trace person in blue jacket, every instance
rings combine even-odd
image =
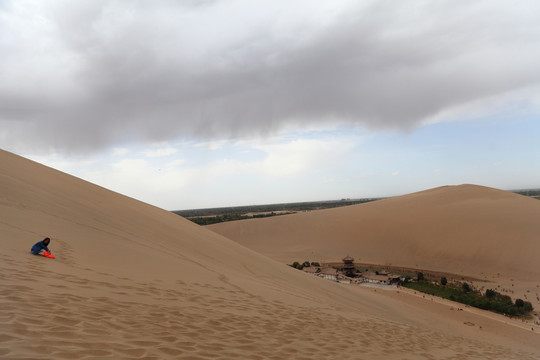
[[[30,250],[32,254],[37,255],[44,255],[46,256],[51,253],[48,247],[48,246],[50,242],[50,237],[49,239],[48,237],[43,240],[38,242],[32,246],[31,250]]]

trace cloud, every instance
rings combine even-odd
[[[182,160],[175,160],[165,164],[154,163],[141,158],[125,158],[92,171],[81,169],[78,170],[78,175],[87,180],[113,190],[149,203],[154,203],[158,202],[163,206],[171,206],[178,193],[183,191],[187,188],[196,184],[197,172],[190,169],[182,169]]]
[[[122,156],[127,154],[131,151],[129,149],[125,148],[114,148],[113,151],[112,156]]]
[[[168,168],[172,168],[180,166],[184,164],[185,164],[186,161],[182,159],[176,159],[178,160],[174,160],[166,164],[166,165]]]
[[[92,150],[137,141],[164,141],[180,137],[207,139],[272,134],[293,124],[300,128],[334,122],[359,125],[377,129],[409,129],[471,104],[485,105],[484,99],[506,101],[509,93],[518,94],[522,103],[538,106],[538,87],[540,83],[540,49],[537,44],[540,33],[536,18],[540,5],[533,0],[513,3],[494,1],[464,2],[456,6],[454,1],[414,2],[343,1],[339,2],[254,2],[243,0],[192,2],[163,1],[130,3],[87,0],[83,1],[30,1],[6,2],[0,9],[0,54],[0,141],[7,148],[34,148],[64,151]]]
[[[254,168],[266,177],[275,178],[291,177],[309,172],[316,172],[322,169],[327,170],[335,166],[340,163],[346,153],[351,150],[353,144],[342,139],[341,141],[327,140],[301,139],[292,141],[276,142],[256,146],[257,149],[265,153],[264,159],[256,163]]]
[[[254,201],[261,202],[274,202],[280,196],[290,193],[294,196],[304,192],[314,184],[327,183],[327,172],[335,173],[334,180],[340,181],[339,169],[346,164],[358,142],[345,136],[337,138],[315,139],[298,139],[281,137],[268,138],[263,141],[221,142],[220,157],[207,155],[215,151],[210,146],[200,151],[192,151],[187,159],[181,157],[187,149],[180,144],[170,145],[180,149],[172,155],[161,157],[150,157],[146,154],[156,151],[155,147],[132,149],[122,157],[101,157],[99,166],[89,167],[73,159],[64,170],[84,179],[110,189],[168,209],[225,205],[233,203],[246,204]],[[248,152],[250,156],[238,157],[239,152]],[[43,162],[49,164],[54,163],[54,158]],[[316,197],[323,196],[320,189]],[[261,188],[267,189],[261,194]],[[279,190],[283,185],[286,189]]]
[[[165,147],[163,148],[146,151],[145,154],[146,157],[166,157],[175,154],[178,150],[174,148],[169,146],[170,147]]]

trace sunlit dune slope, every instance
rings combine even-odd
[[[485,272],[515,274],[540,280],[540,201],[504,191],[475,185],[455,186],[446,186],[407,195],[358,205],[278,217],[222,223],[207,227],[252,249],[281,261],[326,260],[338,261],[348,254],[359,261],[417,267],[458,273],[465,272],[475,276]]]
[[[421,301],[411,297],[405,302],[399,298],[407,295],[382,296],[375,292],[329,282],[300,272],[250,250],[209,230],[193,224],[173,214],[126,197],[0,150],[0,359],[89,359],[102,358],[125,359],[308,359],[316,358],[399,359],[451,358],[534,359],[540,355],[537,334],[466,312],[458,313],[433,303],[424,309]],[[50,248],[57,257],[53,260],[29,254],[29,247],[46,236],[52,237]]]

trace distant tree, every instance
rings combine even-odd
[[[317,262],[311,262],[311,266],[318,267],[320,267],[320,264]]]
[[[469,284],[467,283],[463,283],[462,286],[463,291],[467,293],[471,291],[472,290]]]
[[[517,300],[516,298],[515,305],[517,307],[524,307],[525,303],[523,300],[518,298]]]
[[[447,278],[445,277],[441,277],[441,285],[446,286],[447,282]]]
[[[305,261],[302,265],[304,267],[310,267],[310,262],[309,261]]]
[[[423,281],[424,279],[424,274],[422,272],[418,272],[417,275],[417,280],[419,281]]]
[[[494,298],[497,294],[497,292],[491,289],[487,289],[485,295],[488,298]]]
[[[297,268],[300,266],[299,262],[295,261],[292,265],[292,267]]]

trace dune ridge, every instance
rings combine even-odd
[[[271,218],[247,220],[211,225],[208,228],[260,253],[282,262],[305,261],[339,262],[346,255],[352,256],[359,263],[375,264],[451,273],[456,281],[469,276],[480,280],[471,283],[479,289],[492,288],[512,297],[530,301],[536,310],[540,309],[540,221],[540,201],[510,192],[472,184],[445,186],[369,203]]]
[[[402,266],[428,268],[435,270],[480,276],[485,273],[504,273],[524,278],[540,279],[540,267],[538,263],[540,252],[540,201],[508,192],[476,185],[445,186],[403,196],[357,205],[270,218],[247,220],[209,225],[208,228],[254,250],[283,262],[302,259],[329,261],[338,261],[347,254],[361,262],[385,264],[389,263]]]
[[[0,151],[0,234],[2,248],[0,255],[0,353],[1,359],[92,359],[103,358],[126,359],[300,359],[349,357],[360,359],[485,359],[534,359],[540,355],[537,334],[512,327],[502,327],[494,321],[470,313],[454,314],[444,307],[425,310],[412,296],[405,302],[400,299],[403,294],[381,295],[370,290],[352,288],[325,281],[297,271],[171,213],[126,197],[4,151]],[[46,236],[51,237],[51,250],[57,257],[53,260],[29,254],[30,245]]]

